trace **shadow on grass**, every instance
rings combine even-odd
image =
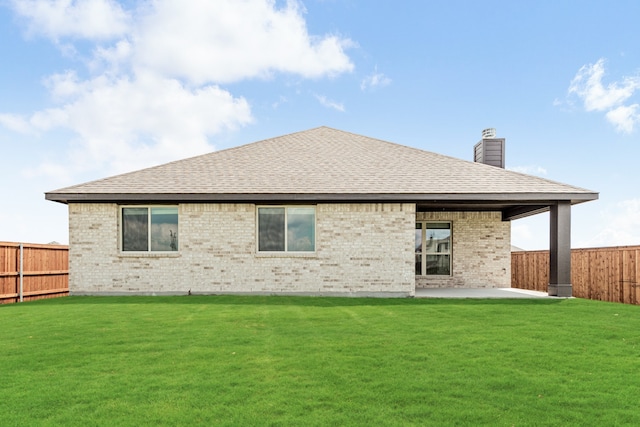
[[[418,305],[433,306],[440,306],[447,305],[451,306],[490,305],[516,306],[547,305],[557,304],[566,301],[561,299],[491,298],[390,298],[344,297],[296,296],[284,296],[272,295],[268,296],[230,295],[194,295],[190,296],[71,296],[52,299],[47,299],[11,305],[86,305],[93,304],[97,305],[116,304],[155,305],[161,304],[172,305],[178,304],[213,305],[235,305],[248,306],[252,305],[261,306],[267,305],[274,306],[329,307],[354,306],[414,306]]]

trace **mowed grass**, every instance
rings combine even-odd
[[[446,300],[204,296],[175,297],[73,297],[0,306],[0,424],[4,426],[171,425],[318,425],[550,426],[567,425],[640,425],[640,307],[583,300]]]

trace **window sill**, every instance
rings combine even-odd
[[[317,258],[317,252],[258,252],[254,255],[258,258]]]
[[[119,257],[128,258],[177,258],[181,257],[181,253],[177,252],[138,252],[132,251],[128,252],[124,252],[120,251],[118,255]]]

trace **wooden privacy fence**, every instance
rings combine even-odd
[[[634,304],[640,304],[640,246],[622,246],[618,247],[573,249],[571,252],[573,296],[587,299]],[[512,252],[512,287],[546,292],[548,287],[549,261],[549,251],[524,251],[522,252]]]
[[[0,242],[0,304],[56,297],[68,295],[68,246],[62,245],[46,245]]]

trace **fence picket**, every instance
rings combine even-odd
[[[34,300],[68,295],[68,245],[52,245],[0,242],[0,304]]]
[[[571,258],[572,262],[572,275],[573,293],[574,297],[614,302],[640,305],[640,246],[621,246],[615,247],[573,249]],[[512,287],[531,290],[547,291],[548,285],[549,251],[521,251],[512,253]]]

